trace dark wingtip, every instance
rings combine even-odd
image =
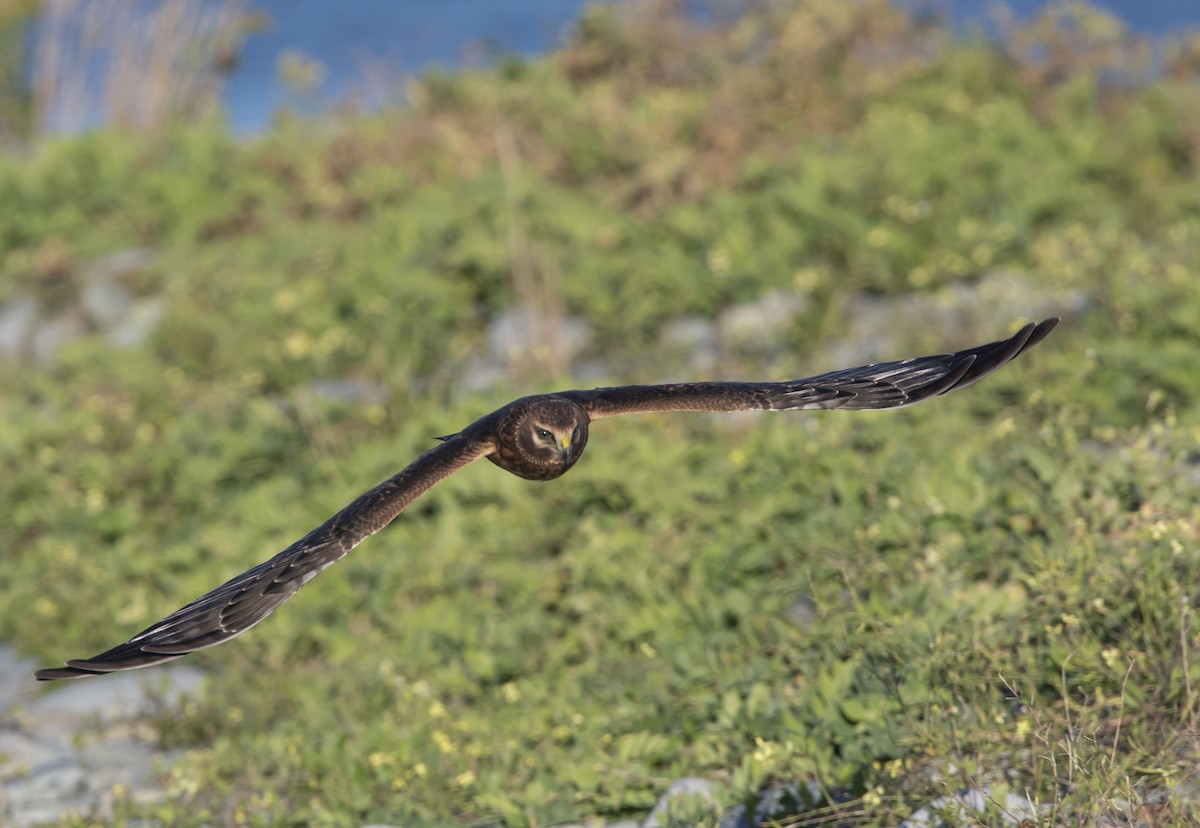
[[[1011,337],[977,348],[971,349],[976,358],[968,371],[961,375],[957,381],[945,387],[940,393],[961,389],[973,384],[1014,359],[1040,342],[1054,329],[1060,320],[1060,317],[1051,317],[1036,324],[1032,323],[1026,324]]]
[[[49,668],[37,670],[34,674],[35,678],[39,681],[70,680],[90,677],[103,674],[99,672],[66,667],[64,668]]]
[[[155,652],[128,642],[89,659],[70,659],[66,661],[66,666],[61,668],[49,668],[36,671],[33,676],[41,681],[77,679],[152,666],[174,660],[202,647],[190,646],[183,652]]]
[[[458,436],[458,433],[448,435],[435,437],[434,439],[443,442],[447,442],[452,439]]]
[[[71,659],[66,662],[66,666],[61,668],[50,668],[38,670],[34,674],[39,681],[64,680],[83,678],[106,674],[115,670],[125,669],[119,662],[115,662],[111,665],[91,659]]]
[[[1046,319],[1035,325],[1029,337],[1024,344],[1022,350],[1026,350],[1037,344],[1047,336],[1061,321],[1061,317],[1055,316]]]
[[[1006,342],[1016,345],[1015,349],[1012,355],[1014,357],[1033,347],[1044,339],[1057,325],[1061,321],[1060,317],[1054,316],[1037,323],[1029,323],[1024,326]]]

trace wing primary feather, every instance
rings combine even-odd
[[[132,637],[128,641],[91,658],[67,660],[66,667],[39,670],[34,675],[40,680],[73,679],[158,664],[231,640],[262,621],[311,579],[351,551],[354,547],[389,524],[406,506],[442,479],[491,451],[491,444],[455,435],[416,458],[407,468],[360,496],[320,526],[266,562],[257,565]]]
[[[1024,326],[1010,338],[953,353],[865,365],[787,382],[773,383],[711,382],[602,388],[585,391],[571,391],[561,394],[583,407],[591,420],[633,413],[676,411],[797,410],[843,409],[848,410],[885,409],[905,406],[971,385],[1043,340],[1060,320],[1056,317]]]

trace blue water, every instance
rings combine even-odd
[[[266,13],[270,22],[265,31],[248,39],[242,62],[228,84],[227,103],[230,122],[239,132],[262,128],[281,105],[294,102],[277,79],[277,63],[284,50],[293,50],[320,61],[328,71],[318,97],[327,102],[370,90],[369,77],[395,78],[433,66],[452,67],[479,63],[501,53],[534,54],[551,50],[568,36],[572,23],[586,4],[586,0],[285,0],[252,0],[250,9]],[[1158,35],[1200,26],[1200,0],[1100,0],[1093,4],[1110,10],[1139,32]],[[978,0],[945,0],[936,6],[946,10],[960,27],[986,24],[992,4]],[[1028,18],[1044,5],[1044,0],[1011,0],[1007,4],[1019,18]]]
[[[549,51],[565,39],[587,0],[316,0],[254,0],[249,9],[266,13],[270,23],[264,33],[248,38],[241,63],[228,83],[226,99],[230,122],[237,131],[255,130],[267,124],[275,110],[293,98],[277,80],[278,57],[289,49],[320,61],[328,71],[319,96],[327,101],[364,93],[371,96],[379,75],[397,82],[403,75],[436,66],[447,68],[480,63],[497,53],[531,55]]]

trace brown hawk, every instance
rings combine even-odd
[[[712,382],[614,387],[567,391],[521,398],[479,419],[418,457],[400,472],[370,490],[276,556],[238,576],[115,647],[89,659],[69,660],[66,667],[37,670],[38,680],[72,679],[153,665],[228,641],[262,621],[310,580],[388,524],[413,501],[443,479],[482,457],[512,473],[529,480],[551,480],[564,474],[578,461],[587,443],[589,424],[598,419],[632,413],[682,411],[723,412],[750,410],[886,409],[905,406],[973,384],[1045,338],[1059,321],[1053,318],[1023,327],[1012,338],[957,352],[868,365],[786,382]]]

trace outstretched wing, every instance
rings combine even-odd
[[[238,576],[134,636],[129,641],[89,659],[68,660],[66,668],[41,669],[34,674],[40,680],[71,679],[143,667],[167,661],[230,640],[256,625],[294,595],[298,589],[370,536],[381,530],[415,499],[444,478],[494,450],[491,442],[463,436],[447,441],[422,454],[405,469],[354,500],[334,516],[276,556]]]
[[[714,382],[599,388],[588,391],[568,391],[560,394],[582,406],[592,420],[631,413],[678,411],[723,412],[745,410],[887,409],[905,406],[972,384],[1044,339],[1059,321],[1056,317],[1025,326],[1008,339],[949,354],[919,357],[852,368],[787,382]]]

